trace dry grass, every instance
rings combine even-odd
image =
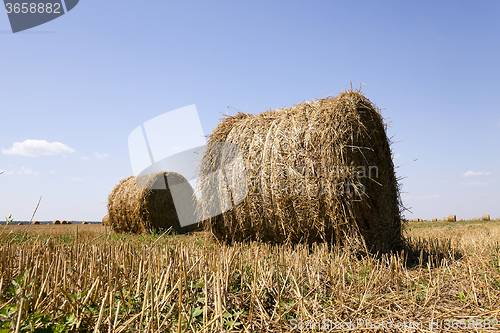
[[[226,245],[214,243],[209,235],[202,232],[184,236],[166,235],[143,235],[139,236],[107,234],[100,225],[35,226],[24,232],[28,226],[10,226],[0,232],[0,314],[0,324],[13,331],[19,319],[19,327],[47,328],[62,325],[66,330],[88,332],[222,332],[289,332],[300,323],[340,323],[356,325],[354,331],[375,332],[377,323],[412,323],[427,332],[430,323],[438,320],[440,327],[462,319],[478,325],[478,320],[497,320],[500,312],[500,224],[496,222],[467,222],[450,223],[422,222],[410,224],[406,234],[408,240],[404,251],[389,256],[359,255],[347,249],[333,248],[326,245],[275,245],[256,243]],[[395,330],[399,332],[415,332],[408,327]]]
[[[111,192],[108,199],[108,221],[102,222],[110,225],[115,232],[129,232],[134,233],[149,232],[154,230],[167,229],[172,228],[179,232],[189,231],[189,227],[181,228],[179,220],[178,214],[193,214],[192,220],[194,220],[195,209],[194,192],[190,185],[182,175],[174,172],[158,172],[158,173],[136,177],[132,176],[120,181]],[[183,209],[177,212],[169,186],[173,186],[177,185],[178,196],[182,198]],[[193,229],[197,226],[190,226]]]
[[[345,246],[356,246],[373,252],[394,250],[402,244],[399,192],[391,155],[390,143],[387,137],[382,117],[377,108],[359,91],[350,90],[333,97],[302,103],[293,107],[267,111],[258,115],[241,114],[223,119],[210,136],[207,151],[204,155],[200,167],[200,216],[211,217],[213,211],[224,211],[226,206],[234,208],[207,220],[208,227],[219,241],[229,243],[233,241],[262,241],[274,243],[304,243],[327,242]],[[244,201],[235,206],[238,197]],[[243,162],[237,162],[240,155]]]

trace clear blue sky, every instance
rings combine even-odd
[[[406,217],[427,219],[455,214],[462,219],[488,214],[500,217],[500,159],[499,155],[500,125],[500,1],[440,1],[150,1],[146,2],[82,0],[71,12],[51,22],[21,33],[12,34],[6,13],[0,10],[0,170],[6,170],[0,177],[0,217],[11,215],[17,220],[29,220],[39,197],[43,196],[36,219],[99,220],[105,215],[107,196],[115,184],[132,173],[127,140],[132,130],[150,118],[195,103],[206,135],[217,125],[222,112],[237,113],[234,109],[256,113],[338,93],[348,87],[363,84],[363,91],[393,123],[389,133],[397,143],[393,145],[398,176],[403,177],[403,200],[413,213],[406,212]],[[26,156],[27,140],[38,147],[30,151],[54,155]]]

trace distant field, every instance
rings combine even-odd
[[[3,230],[4,233],[14,232],[19,233],[29,232],[31,234],[58,235],[68,233],[76,233],[76,229],[77,230],[84,233],[89,232],[95,233],[100,232],[105,232],[105,227],[101,224],[92,224],[76,224],[54,225],[50,224],[30,225],[22,225],[12,224],[5,226],[0,226],[0,230]]]
[[[17,325],[20,332],[117,332],[244,332],[355,331],[371,332],[382,331],[406,332],[427,331],[472,331],[489,332],[499,328],[500,300],[500,223],[496,221],[467,221],[463,222],[417,222],[406,225],[405,233],[408,240],[404,251],[390,255],[378,256],[359,253],[351,249],[330,248],[324,245],[304,246],[275,246],[259,243],[227,245],[217,244],[205,231],[189,235],[114,235],[101,225],[49,225],[0,227],[0,332],[15,331]]]

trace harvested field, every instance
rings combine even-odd
[[[107,233],[102,225],[33,226],[26,232],[27,226],[0,227],[0,314],[0,325],[13,331],[19,316],[21,326],[31,322],[37,330],[54,330],[57,325],[64,325],[68,331],[161,332],[291,332],[300,325],[328,320],[335,322],[358,322],[355,331],[378,332],[367,322],[416,323],[415,331],[425,331],[429,324],[438,320],[439,328],[467,322],[499,329],[500,282],[500,223],[491,221],[466,221],[448,223],[424,222],[410,223],[404,232],[407,239],[404,252],[380,256],[370,255],[360,256],[348,249],[319,244],[311,245],[274,245],[262,243],[235,243],[231,246],[217,243],[204,231],[189,235],[135,235]],[[37,320],[42,313],[45,320]],[[30,297],[21,298],[23,292]]]

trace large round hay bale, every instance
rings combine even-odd
[[[69,223],[65,220],[61,221],[61,224],[67,224]]]
[[[52,224],[55,224],[53,225],[57,224],[61,224],[61,221],[59,220],[53,220]]]
[[[432,222],[436,222],[439,220],[436,218],[432,218]]]
[[[448,222],[456,222],[456,215],[449,215],[448,218]]]
[[[482,215],[481,220],[484,221],[490,221],[490,215],[486,214],[487,215]]]
[[[198,187],[201,193],[199,208],[199,216],[206,219],[206,225],[217,239],[225,242],[253,240],[281,243],[287,242],[296,243],[330,242],[342,245],[360,245],[371,250],[385,251],[397,248],[402,244],[401,225],[401,202],[390,147],[382,117],[377,108],[360,92],[350,90],[336,97],[301,103],[293,107],[268,111],[257,115],[243,114],[225,118],[214,130],[210,136],[207,149],[202,159]],[[213,175],[224,167],[226,172],[218,172],[218,181],[219,187],[214,194]],[[233,203],[235,197],[241,198],[241,202],[226,211],[228,197]],[[245,163],[231,163],[239,153]],[[224,212],[214,217],[209,212],[219,211]],[[221,143],[225,144],[220,152]]]
[[[180,203],[195,205],[195,198],[193,189],[182,175],[174,172],[160,172],[153,174],[144,176],[140,176],[139,185],[135,176],[128,177],[115,186],[108,198],[108,221],[103,220],[103,224],[111,226],[114,231],[135,233],[148,232],[155,230],[165,230],[171,227],[179,233],[195,230],[199,226],[196,224],[181,227],[178,214],[188,214],[188,209],[182,209],[177,213],[175,205]],[[178,201],[174,202],[169,186],[181,185],[182,189],[179,193],[176,189]],[[195,207],[191,207],[191,213],[194,214]]]
[[[38,221],[33,221],[32,224],[35,225],[39,225],[42,224]]]

